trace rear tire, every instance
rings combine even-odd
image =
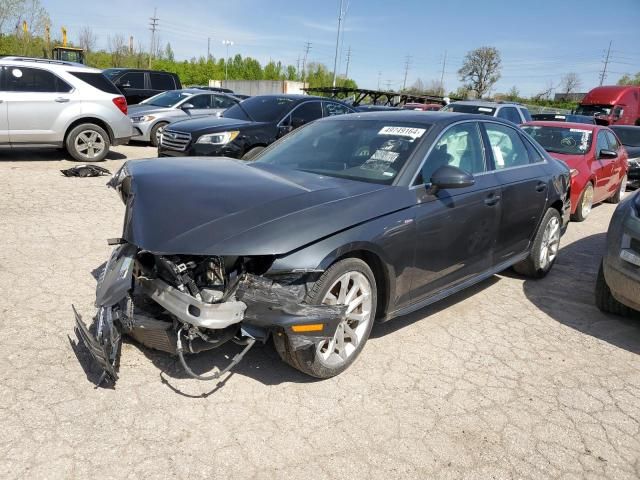
[[[607,284],[604,274],[603,266],[603,262],[601,261],[597,277],[595,291],[595,301],[597,308],[603,312],[623,316],[628,316],[632,310],[628,307],[616,300],[612,294],[610,289]]]
[[[556,260],[559,249],[562,222],[559,212],[553,208],[549,208],[545,214],[536,233],[531,250],[528,257],[524,260],[514,265],[513,268],[516,272],[522,275],[533,278],[542,278],[548,273]]]
[[[168,124],[168,122],[161,122],[153,126],[150,132],[150,142],[153,147],[157,147],[159,143],[159,139],[158,137],[161,132]]]
[[[75,159],[84,162],[96,162],[104,160],[109,152],[110,146],[110,140],[107,133],[104,129],[97,125],[89,123],[85,123],[74,127],[68,134],[66,138],[65,145],[67,152]]]
[[[588,182],[581,194],[579,198],[575,213],[571,215],[571,220],[575,222],[581,222],[585,220],[590,213],[593,205],[593,195],[594,191],[592,182]]]
[[[352,304],[355,300],[360,299],[360,303],[340,326],[333,339],[320,340],[310,347],[294,350],[291,342],[285,333],[274,334],[273,338],[276,349],[283,360],[291,366],[308,375],[322,379],[330,378],[343,372],[355,361],[364,347],[372,328],[376,314],[377,294],[375,278],[369,266],[362,260],[355,258],[347,258],[336,263],[324,272],[307,295],[305,302],[312,304],[337,304],[342,292],[348,299],[350,291],[354,289]],[[340,344],[345,356],[340,354]],[[343,293],[341,288],[344,284],[346,289]],[[359,315],[363,320],[355,320]]]
[[[251,149],[244,154],[241,158],[243,160],[252,160],[261,152],[265,149],[265,147],[259,146]]]
[[[620,202],[623,197],[626,190],[627,178],[626,174],[621,180],[621,181],[615,193],[608,199],[607,200],[608,203],[616,204]]]

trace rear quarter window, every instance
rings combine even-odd
[[[151,72],[150,75],[151,85],[152,89],[161,90],[172,90],[176,88],[176,84],[172,75],[164,73],[159,73]]]
[[[72,75],[95,88],[103,92],[112,94],[121,95],[121,92],[117,88],[106,76],[101,73],[87,72],[68,72]]]

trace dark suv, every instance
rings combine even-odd
[[[130,105],[139,103],[144,100],[164,91],[182,89],[182,87],[179,77],[174,73],[160,71],[125,68],[112,68],[102,71],[118,88],[126,98],[128,104]]]

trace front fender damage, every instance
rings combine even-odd
[[[123,334],[128,335],[145,346],[172,354],[177,354],[186,372],[191,376],[202,380],[218,378],[237,364],[256,341],[266,342],[270,334],[288,334],[294,348],[306,348],[321,339],[334,336],[338,324],[346,317],[346,306],[326,305],[312,305],[305,302],[307,284],[299,278],[292,282],[285,281],[283,276],[274,278],[243,272],[218,301],[208,303],[181,290],[159,278],[152,278],[133,271],[138,249],[128,243],[116,247],[98,283],[96,301],[98,312],[95,336],[91,333],[74,307],[77,334],[103,372],[98,385],[106,378],[114,383],[118,379],[117,366]],[[209,376],[194,374],[184,360],[183,353],[196,353],[218,347],[230,340],[245,346],[227,367]]]

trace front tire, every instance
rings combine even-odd
[[[588,182],[581,194],[574,214],[571,215],[571,220],[575,222],[581,222],[585,220],[592,210],[594,190],[592,182]]]
[[[96,162],[104,160],[108,153],[110,148],[110,140],[106,131],[98,125],[88,123],[81,124],[73,128],[66,137],[65,146],[68,152],[74,159],[85,162]]]
[[[159,137],[163,130],[168,124],[168,122],[161,122],[153,126],[150,132],[150,142],[153,147],[157,147],[159,143]]]
[[[553,208],[549,208],[545,214],[536,233],[531,250],[528,257],[524,260],[514,265],[513,268],[516,272],[522,275],[533,278],[542,278],[548,273],[556,260],[559,248],[562,221],[559,212]]]
[[[614,315],[626,316],[630,314],[630,310],[628,307],[616,300],[612,294],[610,289],[606,282],[606,279],[604,275],[603,262],[601,262],[597,277],[595,291],[595,301],[596,305],[601,312],[616,314]]]
[[[319,340],[311,347],[295,350],[286,334],[274,335],[274,343],[279,354],[286,363],[306,374],[317,378],[326,379],[342,373],[354,362],[364,347],[372,328],[376,314],[377,292],[375,278],[369,266],[362,260],[355,258],[347,258],[336,263],[326,270],[316,282],[307,296],[306,301],[311,304],[348,305],[347,318],[339,325],[333,338]]]

